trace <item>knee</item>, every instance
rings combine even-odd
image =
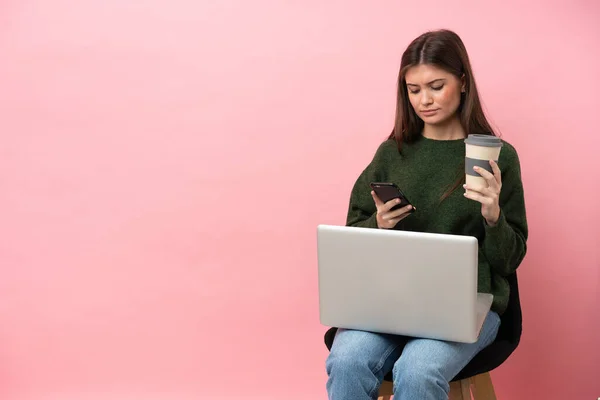
[[[332,351],[326,359],[326,366],[327,374],[330,376],[338,374],[348,376],[357,375],[361,375],[370,370],[369,369],[366,360],[357,353],[344,351]]]
[[[396,363],[393,368],[393,374],[394,386],[405,393],[426,393],[443,391],[448,394],[450,388],[449,383],[445,378],[442,372],[442,368],[438,368],[432,360],[423,360],[407,362],[401,358]]]

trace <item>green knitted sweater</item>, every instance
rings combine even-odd
[[[370,182],[392,182],[397,184],[415,207],[417,211],[399,222],[395,229],[474,236],[479,240],[478,291],[495,295],[492,309],[502,315],[507,306],[510,288],[505,277],[515,271],[525,256],[528,231],[523,189],[518,155],[513,146],[504,141],[498,162],[502,177],[502,187],[499,201],[501,210],[500,219],[494,227],[488,226],[481,214],[481,203],[463,197],[464,190],[461,185],[448,197],[440,202],[443,193],[455,183],[459,173],[464,175],[465,140],[435,140],[422,137],[414,143],[404,144],[400,153],[394,140],[386,140],[378,148],[372,160],[359,176],[351,192],[346,226],[377,228],[375,204],[370,194]]]

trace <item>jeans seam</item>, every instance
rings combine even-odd
[[[373,397],[375,393],[378,389],[381,383],[377,377],[377,375],[383,367],[383,366],[392,352],[398,348],[401,344],[391,344],[388,348],[383,354],[379,361],[373,370],[373,375],[374,373],[376,379],[375,384],[373,388],[370,392],[370,397]]]

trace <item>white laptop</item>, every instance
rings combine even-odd
[[[484,320],[491,307],[493,295],[477,293],[478,259],[478,240],[474,237],[466,236],[327,225],[319,225],[317,229],[319,291],[320,323],[326,326],[469,343],[476,342]]]

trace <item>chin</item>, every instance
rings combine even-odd
[[[425,116],[421,117],[421,118],[425,124],[432,125],[444,125],[451,121],[452,120],[451,116],[445,115],[433,115],[435,116],[427,117]]]
[[[447,118],[438,116],[435,116],[431,117],[421,117],[421,118],[425,124],[432,125],[440,125],[445,124],[443,123],[447,121]]]

